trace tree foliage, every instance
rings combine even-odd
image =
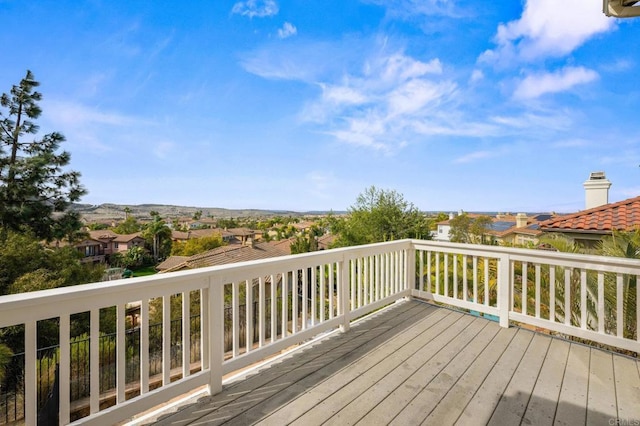
[[[160,258],[164,258],[170,255],[172,243],[171,236],[172,232],[165,222],[156,211],[151,211],[152,221],[142,230],[142,237],[145,238],[147,244],[150,248],[155,263],[157,263]]]
[[[45,289],[63,286],[68,286],[100,281],[104,267],[81,263],[80,259],[82,255],[75,249],[69,246],[52,249],[45,248],[33,234],[9,231],[3,244],[0,245],[0,295]]]
[[[86,191],[79,183],[80,173],[66,170],[70,160],[70,153],[58,150],[65,137],[57,132],[47,134],[39,139],[35,137],[39,129],[35,122],[42,112],[38,104],[43,95],[35,90],[39,85],[31,72],[27,71],[25,76],[18,85],[14,85],[9,94],[3,93],[0,97],[0,137],[0,225],[5,236],[8,230],[30,229],[37,238],[50,240],[54,238],[54,228],[56,224],[66,220],[68,214],[67,209],[71,203],[79,200]],[[71,221],[60,227],[64,229]]]
[[[481,216],[474,218],[469,217],[468,213],[462,213],[449,221],[450,227],[449,241],[463,243],[478,243],[485,244],[486,242],[485,234],[492,222],[491,218],[488,216]]]
[[[345,246],[358,245],[407,238],[413,238],[430,239],[429,227],[430,222],[425,215],[421,212],[411,203],[405,200],[401,194],[393,190],[384,190],[371,186],[358,196],[355,205],[349,208],[348,215],[345,219],[331,218],[332,232],[337,235],[335,246]]]
[[[173,242],[171,250],[171,255],[182,256],[190,256],[208,251],[224,245],[222,237],[219,233],[213,235],[196,238],[192,238],[183,242]]]

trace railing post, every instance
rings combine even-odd
[[[210,396],[216,394],[222,391],[222,377],[224,322],[224,288],[222,283],[210,277],[209,284],[209,327],[209,366],[210,370],[209,389]]]
[[[509,328],[509,323],[510,295],[512,285],[511,281],[511,275],[510,271],[511,265],[509,254],[503,254],[499,256],[497,283],[497,295],[498,299],[497,303],[499,311],[499,322],[501,327]]]
[[[337,263],[338,273],[338,303],[339,315],[342,315],[342,323],[340,327],[341,331],[344,332],[349,331],[351,318],[350,311],[350,303],[349,296],[350,292],[349,273],[349,260],[345,260],[343,256],[343,259]]]
[[[405,250],[405,289],[408,290],[407,298],[411,299],[413,291],[416,289],[416,251],[412,242],[409,248]]]

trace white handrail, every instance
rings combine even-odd
[[[223,375],[262,360],[284,349],[334,329],[348,330],[351,321],[401,298],[419,297],[454,306],[498,320],[503,327],[514,321],[639,352],[640,293],[628,287],[640,278],[640,261],[635,260],[479,245],[473,245],[417,240],[401,240],[144,277],[0,297],[0,328],[17,325],[25,326],[25,422],[30,423],[37,417],[36,334],[38,321],[59,317],[61,350],[59,360],[61,377],[70,376],[72,356],[69,351],[71,321],[74,314],[90,311],[91,380],[90,415],[76,422],[88,424],[123,420],[199,386],[206,385],[212,394],[221,391]],[[117,313],[115,406],[100,411],[100,385],[99,324],[100,310],[116,306]],[[140,395],[126,401],[125,304],[139,304]],[[161,307],[163,312],[162,384],[150,375],[150,316]],[[63,379],[60,388],[60,422],[66,425],[71,419],[68,383]],[[196,331],[189,324],[192,303],[199,303],[200,326]],[[170,354],[178,345],[182,348],[181,368],[172,371]],[[622,300],[635,294],[636,312],[628,312]],[[181,318],[180,336],[171,334],[170,325],[173,318]],[[231,350],[225,353],[225,326],[230,332]],[[171,296],[181,294],[182,305],[177,308]],[[231,317],[225,318],[225,306],[232,306]],[[199,348],[192,353],[189,348],[195,341]],[[199,365],[197,369],[190,361],[195,356]]]

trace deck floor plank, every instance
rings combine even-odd
[[[587,424],[607,424],[612,419],[617,418],[617,406],[612,354],[598,350],[592,350],[591,353],[587,410]]]
[[[456,313],[452,315],[454,322],[446,327],[435,330],[437,333],[425,340],[423,347],[406,357],[399,357],[394,353],[392,357],[380,363],[378,369],[369,371],[355,381],[351,389],[344,389],[332,395],[331,399],[324,401],[335,405],[339,410],[331,409],[334,414],[327,422],[328,425],[343,425],[354,424],[367,414],[414,372],[431,359],[441,348],[445,347],[446,341],[452,341],[467,327],[472,320]],[[327,415],[316,408],[323,409],[319,406],[309,410],[311,414]],[[309,417],[303,417],[302,420],[308,419],[313,420]]]
[[[431,425],[435,424],[444,425],[454,424],[462,412],[464,408],[474,396],[477,390],[484,381],[496,363],[509,346],[518,331],[516,328],[500,328],[498,333],[493,340],[475,359],[468,369],[442,399],[431,413],[424,420],[423,425]],[[496,372],[498,375],[502,372]]]
[[[411,401],[420,390],[438,376],[438,375],[458,353],[464,350],[465,346],[487,325],[483,321],[473,320],[467,327],[434,356],[425,361],[416,359],[419,366],[409,378],[391,391],[371,410],[356,424],[364,425],[389,423]]]
[[[431,368],[428,364],[436,365],[441,361],[433,360],[442,351],[446,353],[457,353],[465,343],[461,338],[455,340],[470,322],[470,318],[456,314],[456,322],[431,340],[410,358],[406,360],[394,369],[388,371],[386,375],[347,405],[335,415],[328,420],[327,425],[334,425],[353,424],[366,415],[376,407],[423,366],[427,369]]]
[[[536,334],[533,339],[520,363],[516,369],[495,410],[488,424],[498,426],[516,424],[520,424],[527,407],[532,392],[535,386],[541,368],[548,349],[552,340],[550,337],[539,334]]]
[[[616,389],[631,389],[631,392],[616,392],[617,405],[618,409],[618,418],[624,421],[628,424],[640,424],[640,374],[638,373],[637,362],[629,358],[617,356],[613,358]]]
[[[296,352],[241,380],[224,387],[222,392],[216,395],[201,398],[197,403],[189,405],[160,419],[156,424],[163,425],[186,424],[199,421],[207,416],[211,424],[231,419],[237,411],[241,412],[249,408],[247,403],[242,404],[243,400],[254,400],[256,392],[267,392],[275,394],[280,390],[287,387],[287,375],[295,373],[299,369],[317,368],[333,359],[348,359],[350,353],[357,349],[365,349],[381,345],[388,337],[388,332],[397,333],[396,327],[400,328],[410,326],[410,321],[418,319],[421,315],[426,316],[435,310],[433,306],[411,304],[401,309],[389,309],[384,317],[373,317],[364,321],[348,333],[337,334],[312,346]]]
[[[266,424],[280,425],[296,419],[302,421],[301,416],[314,416],[313,410],[320,410],[322,417],[328,417],[328,412],[323,411],[324,407],[333,413],[341,408],[340,404],[348,398],[352,399],[356,396],[349,396],[348,392],[359,389],[358,382],[371,381],[373,377],[377,377],[380,373],[385,374],[389,371],[389,363],[401,363],[413,353],[418,350],[430,340],[452,325],[459,317],[449,311],[443,318],[397,350],[378,351],[369,355],[361,363],[363,368],[356,368],[352,365],[348,366],[327,380],[310,389],[300,397],[263,419]],[[337,404],[331,407],[332,402]]]
[[[390,424],[401,425],[414,424],[421,423],[449,391],[472,363],[484,350],[493,340],[500,330],[499,324],[491,322],[485,325],[481,331],[470,341],[460,353],[456,355],[438,375],[425,386],[423,386],[409,404],[402,409]]]
[[[489,420],[503,393],[533,338],[535,334],[529,330],[519,329],[517,334],[511,342],[509,346],[495,364],[487,377],[479,387],[458,418],[456,422],[457,425],[467,425],[472,426],[480,424],[486,424]]]
[[[557,339],[553,339],[548,350],[535,386],[532,393],[523,418],[523,423],[527,424],[542,425],[552,425],[554,420],[565,371],[568,356],[570,347],[570,343]]]
[[[415,300],[396,304],[354,324],[346,333],[335,333],[226,384],[220,394],[203,398],[159,419],[155,425],[245,425],[249,424],[280,425],[420,424],[455,424],[465,425],[488,424],[635,424],[640,422],[640,362],[635,359],[515,327],[506,329],[488,320]]]
[[[589,377],[590,349],[583,345],[571,343],[565,372],[556,412],[554,424],[559,425],[565,425],[584,424],[586,420],[587,397]]]
[[[292,385],[286,392],[294,394],[285,405],[275,406],[264,404],[257,406],[238,417],[238,422],[245,422],[260,418],[263,424],[272,425],[282,425],[293,421],[304,422],[301,416],[314,417],[314,412],[320,412],[320,417],[324,419],[329,415],[339,409],[339,404],[355,397],[348,394],[360,389],[364,380],[378,372],[385,373],[389,371],[389,364],[401,362],[427,343],[429,339],[446,329],[456,320],[457,316],[450,312],[443,312],[439,311],[409,329],[390,340],[394,344],[379,348],[366,354],[355,363],[350,364],[336,371],[333,375],[322,381],[318,381],[314,375],[306,377],[299,382]]]

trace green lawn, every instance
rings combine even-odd
[[[133,270],[133,275],[134,277],[138,277],[152,275],[157,273],[154,266],[146,266],[148,267],[144,267]]]

